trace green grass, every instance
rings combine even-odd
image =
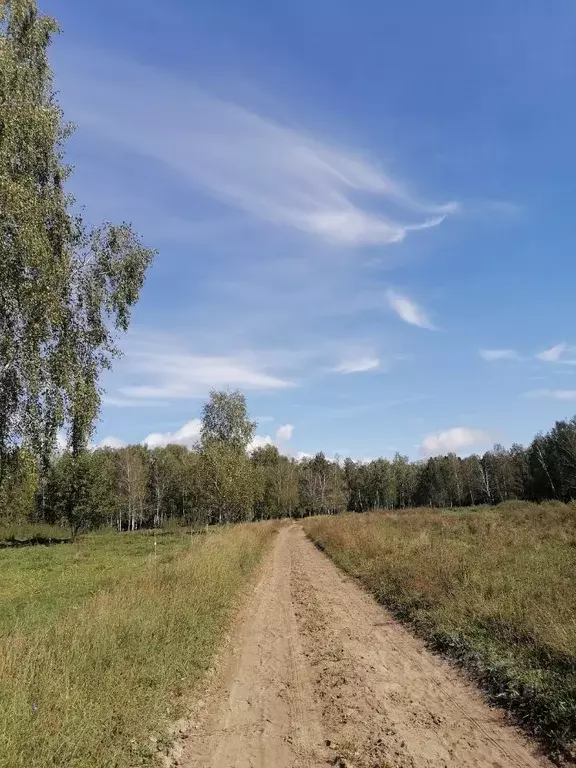
[[[167,533],[155,537],[149,533],[88,535],[71,544],[0,550],[0,764],[9,768],[124,768],[156,764],[158,740],[161,744],[171,723],[185,712],[186,698],[206,669],[223,634],[240,589],[247,583],[274,533],[271,524],[255,524],[211,531],[205,534]]]
[[[540,739],[554,755],[573,755],[576,732],[576,507],[568,504],[533,505],[510,503],[499,507],[445,512],[426,510],[309,519],[305,524],[308,535],[342,567],[356,577],[401,619],[406,621],[436,649],[456,659],[483,685],[496,702],[511,710],[525,728]]]

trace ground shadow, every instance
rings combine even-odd
[[[50,546],[60,544],[65,544],[72,543],[73,539],[71,538],[56,538],[35,536],[27,539],[20,539],[12,538],[4,540],[0,540],[0,549],[25,547],[34,546]]]

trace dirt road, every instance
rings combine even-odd
[[[283,527],[227,648],[226,660],[214,677],[184,733],[171,763],[186,768],[313,768],[330,765],[360,768],[442,768],[447,767],[528,768],[550,766],[516,730],[506,725],[503,714],[488,707],[481,698],[447,663],[429,653],[424,647],[308,541],[299,525]]]

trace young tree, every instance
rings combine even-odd
[[[73,458],[79,456],[87,445],[100,404],[99,376],[117,353],[115,334],[128,328],[131,308],[137,299],[154,252],[144,247],[129,226],[104,224],[90,231],[73,210],[74,201],[64,188],[71,171],[64,161],[64,142],[72,130],[64,121],[54,93],[47,49],[58,24],[38,12],[35,0],[0,0],[0,477],[1,481],[11,446],[25,444],[48,466],[59,428],[67,427]]]
[[[201,434],[201,452],[199,464],[199,480],[201,484],[203,503],[209,522],[235,522],[252,517],[260,483],[260,477],[246,453],[248,447],[253,438],[256,424],[249,419],[244,395],[237,390],[232,392],[212,390],[203,410]]]
[[[298,465],[294,460],[280,454],[276,446],[266,445],[255,450],[252,455],[252,461],[259,476],[258,496],[256,506],[256,515],[259,519],[281,517],[285,515],[292,516],[299,506]]]
[[[529,461],[532,480],[532,489],[534,497],[538,501],[549,498],[558,499],[560,494],[560,479],[558,475],[554,447],[548,435],[538,433],[534,438],[529,449]]]
[[[485,482],[485,476],[482,467],[480,458],[474,454],[463,459],[462,464],[462,470],[466,504],[474,505],[486,502],[488,499]]]
[[[167,479],[165,513],[168,517],[186,519],[191,522],[200,516],[199,485],[198,452],[188,450],[184,445],[170,444],[163,449],[163,466]]]
[[[401,508],[406,508],[414,503],[414,496],[417,484],[417,465],[410,463],[408,457],[396,453],[392,463],[392,468],[395,479],[396,493],[396,504]]]
[[[81,454],[88,455],[93,466],[93,475],[97,486],[96,493],[99,515],[102,521],[112,527],[121,515],[122,501],[120,483],[120,468],[118,458],[118,451],[108,448],[100,448],[89,454]]]
[[[205,446],[200,457],[199,469],[204,508],[207,514],[206,523],[232,523],[252,519],[256,494],[258,488],[255,468],[244,451],[239,451],[235,445],[227,442],[213,440]]]
[[[143,522],[145,515],[145,505],[147,485],[147,473],[148,461],[146,448],[140,445],[131,445],[118,450],[119,468],[119,489],[123,505],[119,508],[118,527],[119,532],[123,530],[123,513],[126,512],[127,530],[136,530]]]
[[[392,470],[391,464],[388,460],[380,458],[368,464],[366,470],[368,477],[369,487],[370,505],[373,509],[394,508],[396,501],[396,491],[395,476]]]
[[[148,453],[148,489],[151,507],[154,511],[153,523],[155,527],[160,526],[163,521],[170,478],[169,473],[169,455],[165,448],[156,447]]]
[[[93,457],[87,452],[75,457],[70,452],[66,452],[54,462],[51,468],[48,486],[49,490],[52,521],[66,521],[70,527],[73,539],[82,530],[97,528],[106,521],[105,508],[102,503],[102,479],[98,473],[98,464],[93,461]]]
[[[0,486],[0,521],[5,522],[19,523],[33,520],[35,516],[36,498],[38,487],[38,468],[34,457],[25,449],[14,449],[5,459],[5,474],[4,481]]]
[[[554,457],[554,462],[558,476],[557,485],[564,500],[573,499],[576,495],[576,417],[568,421],[557,421],[548,436]]]
[[[346,489],[344,472],[337,463],[327,460],[323,452],[319,452],[312,458],[302,463],[300,469],[300,506],[309,514],[334,513],[345,510],[348,501]]]
[[[231,392],[211,390],[208,400],[203,409],[201,436],[202,445],[205,446],[209,443],[215,441],[224,443],[238,450],[245,451],[252,440],[256,429],[256,423],[250,420],[248,416],[245,396],[237,390]]]

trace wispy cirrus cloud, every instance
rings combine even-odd
[[[406,323],[430,330],[437,330],[428,317],[424,309],[413,300],[392,290],[387,290],[386,297],[389,307]]]
[[[420,454],[424,456],[429,456],[461,451],[462,449],[480,445],[484,445],[490,442],[492,438],[486,431],[462,427],[456,427],[444,431],[427,435],[420,446]]]
[[[59,77],[69,110],[84,131],[124,146],[126,150],[164,164],[186,182],[215,199],[263,221],[298,230],[325,241],[346,245],[390,244],[403,240],[409,232],[435,227],[457,208],[456,203],[432,204],[422,202],[409,193],[405,184],[392,176],[376,162],[300,130],[279,123],[248,108],[214,96],[172,74],[96,51],[60,50]]]
[[[514,349],[481,349],[478,354],[485,360],[491,362],[501,360],[519,360],[520,356]]]
[[[551,399],[563,401],[571,401],[576,400],[576,389],[557,389],[545,388],[528,391],[524,396],[531,398],[538,398]]]
[[[137,398],[133,399],[104,396],[102,400],[103,405],[112,407],[125,408],[132,408],[165,407],[168,403],[164,400],[150,400]]]
[[[246,390],[264,390],[279,389],[292,386],[291,382],[279,378],[260,370],[238,357],[212,357],[181,353],[158,352],[136,362],[135,370],[148,375],[150,379],[150,384],[139,384],[120,387],[119,392],[130,398],[163,398],[172,400],[202,397],[213,387],[239,387]]]
[[[127,341],[125,355],[119,367],[117,379],[121,378],[123,382],[108,399],[115,403],[126,399],[133,404],[139,401],[167,402],[205,397],[211,389],[239,388],[245,391],[274,391],[294,386],[293,382],[270,371],[268,366],[255,354],[249,352],[217,355],[199,354],[189,350],[182,340],[172,335],[150,335],[134,333]]]
[[[380,360],[378,357],[366,356],[361,357],[344,359],[338,366],[334,368],[334,372],[344,374],[360,373],[377,370],[380,366]]]

